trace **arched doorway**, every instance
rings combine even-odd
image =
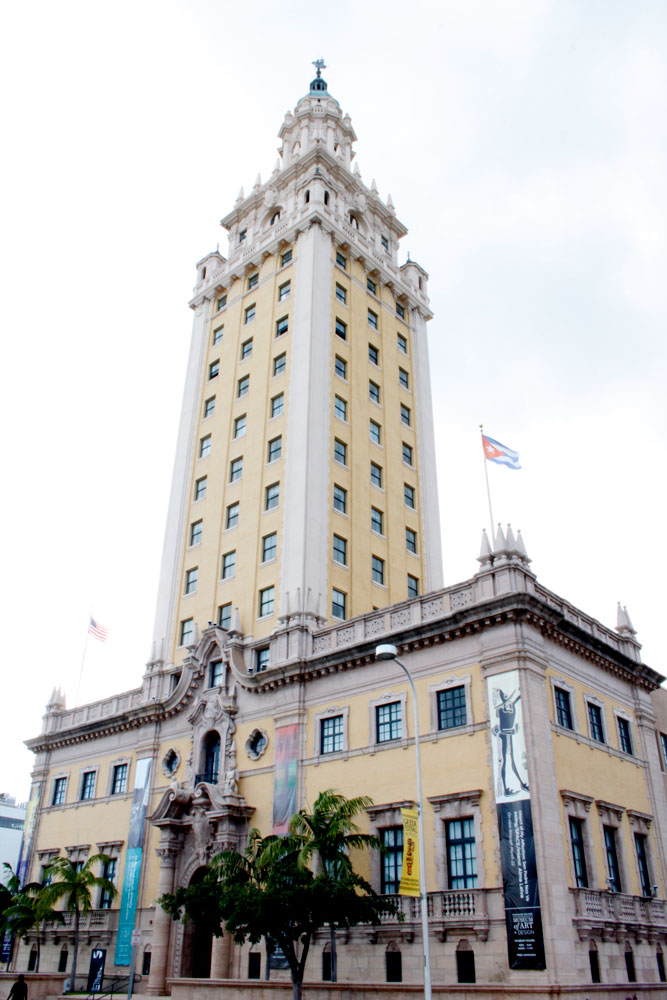
[[[220,752],[221,746],[220,735],[215,731],[210,731],[206,735],[203,741],[203,751],[202,760],[203,768],[202,772],[196,776],[196,782],[206,782],[212,784],[217,784],[220,765]]]
[[[195,922],[188,921],[184,927],[183,954],[181,965],[181,975],[186,978],[209,978],[211,967],[212,935],[208,930]],[[190,885],[200,882],[206,873],[206,867],[200,867],[194,873],[190,881]]]

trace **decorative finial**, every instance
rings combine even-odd
[[[325,63],[323,59],[319,58],[312,62],[316,69],[317,78],[321,78],[321,71],[326,68],[327,68]]]

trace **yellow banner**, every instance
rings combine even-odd
[[[403,829],[403,850],[402,871],[399,891],[401,895],[420,897],[420,867],[418,832],[418,811],[414,809],[402,809]]]

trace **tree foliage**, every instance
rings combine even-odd
[[[0,919],[0,933],[8,933],[28,944],[29,932],[34,926],[37,930],[36,939],[37,958],[35,971],[39,972],[40,956],[40,924],[45,921],[64,923],[63,913],[53,909],[47,895],[48,888],[46,884],[33,882],[21,886],[18,876],[8,863],[4,864],[7,874],[6,883],[0,887],[0,903],[2,907]]]

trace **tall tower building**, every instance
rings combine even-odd
[[[177,665],[209,621],[242,632],[257,648],[256,668],[270,664],[269,637],[282,623],[344,619],[393,604],[443,586],[426,324],[430,317],[426,271],[414,261],[398,264],[399,242],[408,230],[397,218],[391,198],[381,200],[374,180],[367,188],[353,162],[356,137],[349,117],[329,93],[318,62],[316,79],[280,127],[280,156],[266,184],[259,177],[247,198],[241,190],[232,211],[221,221],[230,236],[227,257],[215,251],[199,262],[193,300],[194,320],[162,564],[155,629],[156,658]]]

